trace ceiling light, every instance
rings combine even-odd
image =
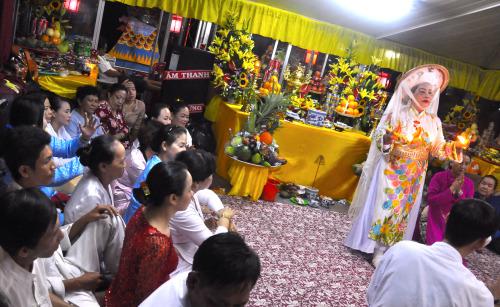
[[[387,22],[393,21],[401,18],[409,13],[412,7],[414,0],[334,0],[339,4],[354,14],[378,21]]]

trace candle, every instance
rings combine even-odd
[[[464,148],[462,149],[467,149],[469,145],[470,141],[470,134],[464,132],[457,136],[457,140],[459,147]]]

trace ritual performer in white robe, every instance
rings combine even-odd
[[[437,115],[440,92],[447,86],[449,77],[446,68],[438,65],[431,64],[417,67],[403,75],[374,134],[374,136],[352,204],[348,213],[353,222],[352,227],[344,243],[348,247],[367,253],[375,253],[372,261],[375,267],[386,249],[399,241],[412,238],[420,204],[429,154],[444,159],[448,158],[461,162],[461,150],[456,142],[445,142],[442,130],[441,122]]]
[[[198,199],[196,195],[197,192],[207,189],[212,184],[212,175],[215,170],[215,159],[211,154],[202,150],[190,150],[179,153],[176,157],[176,160],[185,164],[193,178],[193,185],[192,189],[194,194],[190,203],[187,209],[183,211],[178,211],[170,221],[172,240],[179,256],[179,263],[176,271],[171,273],[171,277],[183,272],[190,271],[193,263],[193,258],[200,245],[208,238],[215,234],[227,232],[233,228],[231,220],[234,214],[230,208],[222,209],[217,224],[217,228],[214,233],[206,226],[203,213]],[[205,192],[201,193],[202,198],[207,198],[207,193]]]
[[[486,202],[475,199],[466,199],[458,202],[452,208],[447,222],[444,241],[434,243],[431,247],[412,241],[403,241],[396,244],[387,251],[373,275],[367,291],[367,300],[370,307],[412,307],[416,306],[421,307],[450,306],[492,307],[495,299],[500,298],[500,279],[496,275],[497,281],[489,289],[480,281],[463,264],[463,258],[488,244],[491,240],[491,236],[499,227],[494,208]]]
[[[81,165],[88,166],[90,170],[86,173],[78,184],[70,200],[65,207],[65,224],[72,223],[90,211],[99,204],[103,204],[114,205],[110,185],[112,181],[122,176],[125,168],[125,149],[123,145],[111,135],[102,135],[92,140],[91,144],[78,150],[77,154],[80,158]]]

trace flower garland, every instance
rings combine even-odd
[[[218,88],[222,89],[222,96],[229,99],[233,99],[237,101],[248,98],[245,96],[252,95],[249,91],[254,92],[255,86],[255,80],[254,71],[257,58],[253,53],[254,43],[248,30],[248,24],[245,24],[241,30],[236,29],[237,18],[235,14],[228,13],[224,23],[217,32],[215,37],[209,49],[210,52],[215,55],[215,61],[213,69],[214,80],[213,85]]]

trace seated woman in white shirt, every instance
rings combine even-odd
[[[87,166],[90,170],[86,173],[78,184],[70,200],[65,207],[65,224],[72,223],[90,211],[96,206],[100,204],[113,204],[112,192],[110,188],[110,183],[114,180],[121,177],[125,168],[125,149],[123,145],[112,136],[104,135],[93,139],[90,145],[78,150],[77,154],[80,158],[82,165]]]
[[[170,224],[172,236],[172,240],[179,256],[179,264],[176,271],[171,274],[171,276],[191,270],[194,255],[201,244],[208,238],[215,234],[226,232],[230,229],[233,212],[230,208],[223,209],[217,222],[218,226],[214,234],[204,223],[204,218],[197,195],[193,195],[191,202],[186,210],[177,212],[171,220]],[[175,160],[185,164],[190,172],[193,179],[193,185],[192,189],[194,193],[208,188],[212,182],[212,175],[215,168],[215,159],[211,154],[202,150],[188,150],[178,154]]]
[[[70,103],[66,101],[57,96],[53,95],[54,96],[49,96],[49,101],[53,116],[51,122],[47,124],[46,131],[51,135],[58,138],[66,140],[71,140],[72,138],[70,134],[66,130],[65,126],[69,124],[71,117],[71,108]]]

